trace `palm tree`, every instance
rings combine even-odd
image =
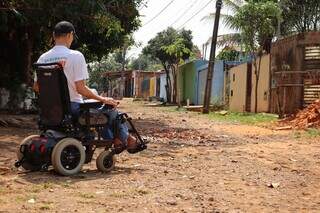
[[[220,16],[221,19],[227,27],[236,31],[237,32],[227,34],[219,35],[217,39],[217,46],[222,48],[226,47],[230,47],[236,49],[240,49],[242,53],[241,36],[241,35],[238,29],[234,26],[233,21],[233,15],[228,14],[224,13],[221,13]],[[230,10],[232,14],[235,14],[239,9],[245,2],[244,0],[224,0],[224,5]],[[211,13],[201,19],[201,21],[212,22],[212,20],[214,20],[216,14],[215,13]],[[204,45],[204,57],[206,57],[206,55],[207,49],[209,44],[210,46],[212,39],[210,36],[206,43],[202,44]]]
[[[252,57],[252,63],[254,67],[255,83],[255,112],[257,112],[257,102],[258,84],[260,76],[261,60],[262,56],[265,51],[269,52],[271,45],[270,45],[276,31],[276,26],[280,19],[281,21],[281,11],[278,4],[272,1],[257,1],[259,2],[251,1],[245,2],[241,0],[225,0],[226,6],[232,10],[233,15],[224,14],[223,13],[221,17],[225,25],[232,29],[236,30],[241,35],[238,35],[246,50]],[[225,39],[220,39],[225,43],[230,42],[230,38],[234,38],[236,36],[224,36]],[[208,17],[212,19],[214,14],[210,14]]]

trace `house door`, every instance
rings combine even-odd
[[[204,69],[198,72],[197,92],[197,103],[195,104],[202,105],[204,102],[204,98],[206,83],[207,73],[207,69]]]

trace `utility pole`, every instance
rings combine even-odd
[[[212,80],[214,72],[214,65],[215,59],[216,47],[218,31],[220,15],[222,4],[222,0],[217,0],[216,3],[216,9],[214,25],[213,32],[212,40],[211,45],[210,57],[209,62],[207,75],[207,79],[205,92],[204,103],[203,112],[204,114],[208,114],[210,110],[210,100],[211,96]]]

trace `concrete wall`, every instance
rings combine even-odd
[[[229,74],[230,72],[230,81],[229,108],[231,111],[240,112],[244,112],[246,107],[246,100],[247,70],[247,63],[246,63],[235,67],[231,68]]]
[[[188,98],[191,104],[196,104],[196,81],[197,83],[196,77],[197,79],[196,72],[196,67],[195,62],[191,62],[181,66],[178,72],[178,77],[177,77],[180,90],[181,93],[180,94],[182,98],[181,102],[186,102]]]
[[[195,105],[199,105],[203,104],[203,99],[205,88],[208,62],[203,60],[196,60],[180,66],[179,71],[178,80],[180,84],[181,94],[182,98],[182,102],[187,102],[187,98],[191,102],[189,103]],[[215,92],[212,92],[213,97],[214,96]],[[215,76],[219,76],[217,75],[215,74]]]
[[[215,60],[214,70],[214,74],[212,82],[211,99],[211,103],[214,104],[223,104],[224,100],[224,62],[221,60],[217,60],[216,62]],[[197,104],[201,105],[204,101],[204,96],[206,84],[207,75],[208,67],[208,63],[206,64],[201,66],[197,69],[198,71],[197,93]]]
[[[147,98],[156,96],[157,81],[157,77],[161,76],[160,75],[160,73],[154,72],[144,72],[134,71],[134,87],[133,85],[134,91],[134,95],[135,97],[139,97],[147,99]],[[160,86],[160,94],[161,92],[161,87],[163,87],[162,91],[163,90],[165,90],[165,85]],[[164,78],[164,83],[165,81],[165,76]]]
[[[270,81],[270,55],[264,55],[263,57],[262,55],[261,65],[260,76],[258,84],[258,95],[257,104],[258,102],[257,111],[260,112],[268,112],[269,110],[269,105],[270,85],[269,87]],[[256,76],[254,70],[254,66],[252,66],[252,85],[251,108],[251,112],[255,112],[255,96]]]

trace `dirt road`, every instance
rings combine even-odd
[[[37,132],[35,125],[30,125],[26,128],[0,128],[0,212],[37,212],[41,211],[54,212],[288,212],[320,212],[320,144],[319,138],[310,139],[302,138],[296,138],[292,132],[278,132],[264,128],[209,120],[204,116],[188,112],[177,112],[171,109],[160,107],[145,106],[140,102],[124,101],[122,110],[132,115],[142,133],[150,137],[152,141],[147,150],[137,155],[130,155],[126,153],[119,156],[117,165],[115,170],[109,174],[102,174],[96,171],[95,162],[85,166],[83,170],[79,175],[72,177],[60,177],[52,171],[46,172],[26,173],[12,168],[15,158],[15,151],[20,140],[26,136]]]

